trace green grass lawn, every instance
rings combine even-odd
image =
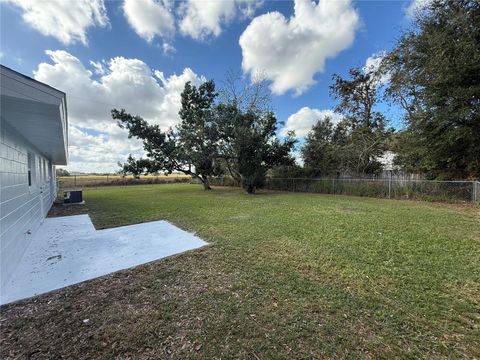
[[[218,188],[206,193],[197,185],[168,185],[113,187],[85,191],[86,208],[68,208],[74,211],[88,211],[96,227],[103,228],[161,219],[165,219],[188,231],[194,232],[211,244],[207,247],[84,283],[76,286],[2,308],[2,351],[4,356],[98,358],[193,358],[218,359],[243,358],[260,359],[283,358],[472,358],[480,356],[480,208],[426,203],[310,194],[262,192],[254,196],[245,195],[238,189]]]

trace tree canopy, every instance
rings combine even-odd
[[[218,138],[212,108],[216,96],[214,81],[208,81],[197,87],[187,82],[181,95],[182,107],[179,113],[181,120],[179,125],[166,131],[162,131],[158,125],[151,125],[145,120],[139,116],[133,116],[124,110],[112,109],[112,117],[117,120],[120,127],[129,130],[129,137],[135,137],[142,140],[150,164],[149,169],[153,171],[163,170],[169,173],[179,171],[191,176],[200,180],[206,190],[210,189],[208,177],[216,174],[218,170],[215,165],[215,159],[217,155],[216,149]]]
[[[320,146],[326,151],[325,156],[329,158],[328,163],[313,165],[324,171],[328,170],[324,165],[328,165],[330,170],[334,170],[356,174],[376,173],[382,169],[378,159],[386,149],[386,143],[389,136],[394,130],[387,128],[387,120],[381,112],[375,110],[375,104],[380,100],[379,87],[379,79],[381,75],[378,71],[363,70],[354,68],[349,71],[349,78],[343,78],[337,74],[333,75],[333,83],[330,88],[333,97],[340,101],[334,109],[344,116],[343,120],[334,127],[322,121],[314,127],[313,132],[307,139],[304,155],[311,153],[311,149]]]
[[[398,153],[397,162],[406,169],[427,174],[430,178],[457,179],[480,176],[480,6],[480,2],[473,0],[434,0],[422,11],[417,14],[414,27],[402,36],[395,47],[385,58],[382,65],[384,72],[389,74],[390,80],[386,93],[387,98],[401,106],[405,111],[406,128],[396,139],[394,151]]]
[[[168,172],[179,171],[199,179],[206,190],[210,189],[209,178],[226,171],[239,180],[248,193],[252,193],[264,183],[266,172],[273,166],[279,164],[293,164],[293,159],[289,154],[296,141],[291,133],[281,142],[276,135],[278,122],[272,111],[266,110],[267,99],[261,94],[262,90],[256,83],[243,90],[241,96],[224,96],[221,102],[216,101],[217,96],[214,81],[209,81],[197,87],[187,82],[181,96],[180,123],[174,128],[163,132],[158,125],[151,125],[141,117],[128,114],[123,110],[112,109],[112,117],[118,121],[119,126],[129,131],[129,137],[135,137],[143,140],[144,149],[147,153],[147,159],[137,160],[130,156],[126,163],[122,165],[123,170],[138,176],[142,173],[164,171]],[[232,94],[230,89],[222,92]]]
[[[276,135],[279,123],[274,114],[269,108],[270,100],[266,83],[258,79],[251,84],[242,84],[239,76],[228,74],[222,93],[222,98],[216,109],[218,126],[221,140],[221,156],[230,175],[238,180],[248,193],[255,193],[255,189],[263,185],[268,170],[277,165],[294,165],[294,159],[289,155],[296,142],[293,133],[289,133],[282,142]]]
[[[263,185],[267,171],[275,165],[290,164],[295,163],[290,153],[296,141],[291,133],[282,142],[276,137],[277,125],[277,120],[271,111],[261,115],[252,111],[244,112],[233,103],[231,104],[222,104],[218,105],[219,126],[222,138],[228,145],[228,156],[224,157],[228,169],[233,177],[238,179],[248,193],[255,193],[255,189]]]
[[[334,138],[335,127],[330,117],[326,116],[318,121],[312,128],[312,129],[305,138],[305,143],[301,150],[301,154],[304,161],[304,164],[307,174],[315,176],[326,175],[331,172],[340,168],[340,159],[338,151],[339,147]]]
[[[152,172],[156,172],[156,169],[151,168],[155,165],[151,160],[140,158],[141,159],[136,159],[130,154],[127,159],[127,161],[123,164],[119,162],[118,164],[121,168],[119,172],[121,174],[124,176],[129,174],[133,175],[134,178],[138,179],[143,174],[147,174]]]

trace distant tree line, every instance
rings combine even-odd
[[[401,106],[404,110],[405,129],[396,134],[392,142],[392,149],[398,154],[397,163],[408,171],[425,173],[429,178],[447,179],[480,178],[480,2],[476,0],[437,0],[430,3],[427,8],[417,14],[414,28],[404,33],[394,48],[383,60],[383,72],[389,74],[390,80],[385,95],[391,101]]]
[[[122,110],[112,109],[112,117],[135,138],[142,139],[147,159],[136,159],[130,156],[125,164],[121,164],[123,172],[138,176],[143,173],[179,171],[198,179],[206,190],[210,189],[209,177],[228,174],[240,182],[248,193],[253,193],[264,183],[267,173],[287,177],[332,175],[333,173],[376,174],[382,171],[381,156],[388,150],[395,154],[395,164],[404,171],[418,173],[432,179],[460,179],[480,177],[480,2],[473,0],[434,0],[417,14],[411,29],[404,32],[392,50],[384,56],[379,65],[371,68],[351,68],[346,79],[335,73],[330,90],[337,103],[335,110],[343,116],[341,121],[335,124],[328,116],[318,121],[307,135],[300,151],[304,166],[297,165],[291,153],[296,143],[293,132],[282,138],[277,136],[279,123],[270,108],[269,90],[263,81],[255,81],[248,85],[242,84],[239,76],[228,74],[223,88],[217,92],[213,80],[197,86],[187,82],[181,96],[180,124],[164,132],[158,125],[148,124],[143,118],[129,114]],[[403,110],[404,129],[397,131],[388,126],[388,120],[377,106],[381,101],[394,103]]]
[[[60,168],[56,168],[55,170],[56,174],[57,177],[68,176],[70,176],[70,173],[65,169]]]
[[[468,0],[438,0],[432,2],[417,14],[412,28],[404,33],[390,52],[386,54],[378,67],[373,69],[350,69],[348,80],[334,74],[331,93],[339,102],[335,110],[345,116],[337,126],[327,117],[316,123],[306,138],[302,151],[306,173],[314,175],[322,175],[336,171],[360,174],[380,172],[379,156],[388,149],[396,154],[394,164],[405,172],[421,174],[431,179],[461,179],[480,178],[480,2]],[[382,100],[396,104],[403,110],[404,129],[396,132],[386,126],[387,121],[381,113],[374,110],[377,103]]]
[[[316,123],[305,139],[305,143],[301,150],[306,174],[318,176],[334,172],[358,174],[371,174],[380,172],[382,168],[379,158],[388,148],[388,140],[395,130],[387,127],[387,120],[383,114],[374,110],[376,104],[379,100],[379,83],[381,74],[377,71],[372,71],[355,68],[349,71],[350,78],[345,79],[335,73],[333,77],[333,83],[330,88],[332,96],[340,102],[334,110],[343,115],[343,119],[338,124],[333,125],[331,118],[327,116]]]

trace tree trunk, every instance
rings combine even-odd
[[[232,169],[229,161],[226,157],[225,159],[225,163],[226,161],[227,168],[231,176],[234,180],[234,181],[238,181],[241,185],[242,178],[241,180],[241,175],[236,172],[234,173],[233,169]]]
[[[211,186],[210,188],[208,177],[204,177],[206,178],[200,178],[202,182],[204,190],[211,190]]]

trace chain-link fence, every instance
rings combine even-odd
[[[343,179],[333,178],[325,179],[303,178],[267,178],[263,188],[271,190],[298,192],[320,193],[324,194],[345,195],[361,196],[396,199],[413,199],[433,201],[456,202],[480,202],[480,182],[470,181],[440,181],[418,180],[374,179]],[[211,185],[228,186],[240,186],[237,180],[230,177],[215,178],[211,180]]]
[[[267,178],[263,187],[270,190],[360,196],[397,199],[413,199],[433,201],[456,202],[469,202],[480,203],[480,181],[438,181],[383,178],[379,179],[313,178]],[[137,179],[131,176],[111,175],[79,175],[65,176],[57,178],[59,190],[89,187],[116,186],[151,184],[186,183],[193,182],[191,177],[179,174],[166,175],[153,175],[143,176]],[[240,187],[239,182],[231,177],[219,177],[210,179],[211,185]]]

